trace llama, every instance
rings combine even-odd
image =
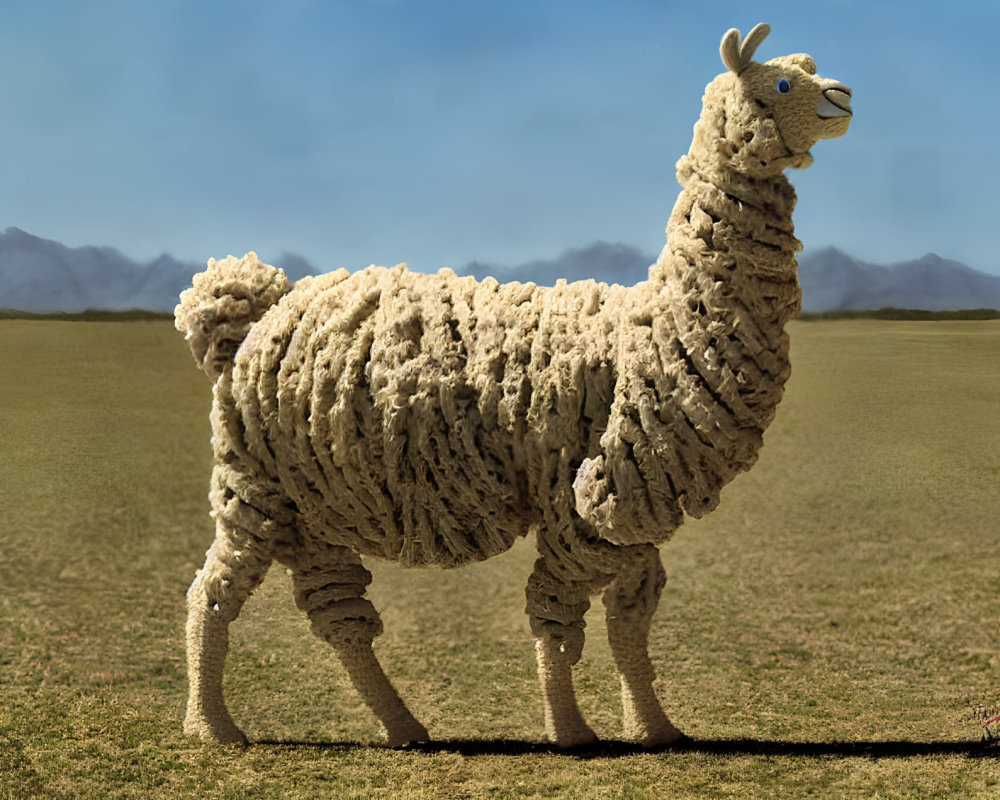
[[[217,536],[188,594],[187,649],[190,687],[184,732],[220,742],[246,742],[227,710],[221,688],[230,624],[275,559],[291,569],[296,603],[339,656],[356,688],[382,724],[390,747],[428,741],[428,734],[390,684],[371,647],[383,626],[365,591],[372,578],[361,557],[451,568],[499,554],[533,532],[539,555],[526,585],[526,608],[535,642],[547,737],[560,748],[587,744],[596,738],[577,707],[571,673],[584,645],[584,618],[592,596],[603,591],[609,641],[621,683],[625,736],[650,748],[681,739],[654,693],[647,634],[666,578],[657,549],[688,516],[699,518],[716,507],[722,486],[754,463],[789,374],[787,323],[801,307],[791,215],[797,198],[783,170],[808,167],[815,142],[845,135],[852,117],[849,88],[818,76],[813,59],[800,53],[757,64],[751,57],[770,29],[760,24],[743,39],[731,29],[720,45],[726,71],[708,85],[690,151],[676,165],[682,189],[667,226],[667,243],[645,282],[630,288],[587,280],[550,287],[409,272],[404,265],[335,272],[290,284],[282,271],[260,263],[254,253],[210,262],[182,295],[174,316],[199,365],[214,381],[211,501]]]

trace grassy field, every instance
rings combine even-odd
[[[669,578],[652,636],[660,693],[673,720],[694,739],[684,749],[646,754],[618,741],[618,696],[597,602],[577,683],[585,712],[606,743],[588,751],[562,754],[540,743],[541,715],[522,588],[534,556],[529,542],[490,562],[454,572],[408,571],[375,563],[372,594],[387,627],[377,646],[387,670],[438,743],[409,752],[388,751],[328,648],[313,637],[291,601],[288,576],[275,568],[234,625],[226,686],[232,712],[253,743],[247,750],[204,745],[180,734],[186,685],[183,651],[184,594],[213,535],[207,509],[210,387],[169,322],[104,323],[6,320],[0,331],[0,798],[551,798],[834,798],[983,798],[1000,796],[1000,749],[982,743],[976,708],[1000,703],[1000,322],[831,321],[792,323],[794,376],[757,466],[726,489],[719,511],[684,526],[662,551]]]

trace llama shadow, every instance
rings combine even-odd
[[[515,756],[529,754],[544,754],[561,755],[582,760],[611,759],[643,754],[671,754],[696,753],[723,756],[784,756],[839,759],[854,758],[878,760],[955,755],[971,759],[1000,759],[1000,740],[937,741],[923,742],[898,740],[813,742],[778,740],[737,739],[685,739],[673,745],[648,749],[629,742],[606,740],[580,747],[564,749],[545,742],[498,739],[453,739],[414,744],[401,751],[412,753],[456,753],[466,756]],[[315,742],[260,740],[253,744],[304,748],[352,750],[366,748],[373,745],[357,742]]]

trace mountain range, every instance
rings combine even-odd
[[[918,259],[885,266],[859,261],[832,247],[801,255],[799,262],[799,280],[803,289],[803,311],[864,310],[888,307],[945,311],[979,308],[1000,309],[1000,277],[972,269],[962,263],[930,253]]]
[[[205,267],[201,263],[181,262],[166,253],[149,262],[138,263],[111,247],[70,247],[10,227],[0,237],[0,309],[34,312],[78,312],[90,309],[172,311],[179,293],[191,284],[191,276]],[[862,262],[833,247],[803,253],[799,259],[799,277],[803,292],[803,310],[811,312],[876,309],[888,306],[936,311],[1000,307],[1000,276],[988,274],[933,254],[887,266]],[[489,274],[501,281],[517,280],[551,286],[558,277],[573,280],[589,278],[628,285],[644,280],[655,255],[626,244],[599,241],[585,247],[568,250],[557,258],[536,260],[512,267],[475,261],[455,269],[457,273],[484,277]],[[302,256],[287,253],[274,260],[294,280],[320,271]]]

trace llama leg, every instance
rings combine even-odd
[[[609,641],[621,682],[625,737],[649,747],[670,744],[682,738],[683,734],[673,726],[663,711],[653,691],[654,672],[648,653],[648,636],[651,623],[666,577],[656,547],[637,545],[623,549],[623,565],[603,595]]]
[[[558,580],[544,558],[539,558],[526,588],[527,609],[536,649],[538,673],[542,691],[546,735],[550,741],[561,747],[572,747],[594,742],[597,737],[584,720],[578,706],[572,682],[572,667],[580,660],[584,643],[584,616],[590,605],[590,582]]]
[[[369,600],[363,597],[372,576],[354,552],[344,547],[323,546],[322,553],[310,552],[309,562],[298,566],[293,572],[296,605],[309,615],[313,632],[333,646],[347,671],[354,686],[386,730],[388,744],[392,747],[401,747],[414,742],[427,742],[429,738],[426,728],[413,717],[386,676],[373,651],[372,642],[382,631],[382,624],[377,611]]]
[[[223,696],[223,672],[228,649],[228,626],[238,615],[246,600],[263,579],[271,562],[270,556],[262,552],[261,543],[246,535],[238,535],[218,524],[216,539],[207,554],[206,562],[189,589],[187,598],[188,614],[186,629],[189,693],[184,728],[186,734],[223,743],[245,743],[246,739],[229,715]]]

